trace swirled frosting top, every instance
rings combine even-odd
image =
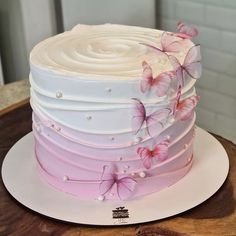
[[[31,65],[43,70],[49,71],[53,73],[65,75],[72,75],[81,79],[85,78],[114,79],[140,79],[142,76],[142,61],[147,61],[152,67],[154,75],[166,71],[173,69],[167,57],[159,57],[155,51],[144,45],[145,44],[151,45],[156,47],[160,47],[160,42],[163,31],[140,27],[119,25],[107,24],[103,25],[78,25],[71,30],[45,40],[36,45],[32,51],[30,57],[30,61]],[[189,40],[185,40],[185,44],[182,51],[178,53],[172,53],[182,62],[189,48],[194,44]]]

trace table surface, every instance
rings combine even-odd
[[[236,145],[218,136],[214,135],[222,144],[225,148],[228,154],[230,162],[230,170],[229,175],[225,182],[218,192],[209,199],[200,205],[188,211],[167,219],[157,221],[149,223],[133,225],[134,226],[108,227],[99,227],[68,223],[49,218],[34,212],[28,209],[16,201],[7,191],[4,186],[1,177],[0,184],[0,235],[14,235],[18,236],[33,235],[61,235],[65,236],[76,235],[83,235],[87,236],[94,235],[100,236],[111,235],[122,235],[127,236],[131,235],[144,236],[177,236],[200,235],[236,235],[236,206],[235,202],[236,196],[236,171]],[[7,152],[14,144],[18,140],[26,134],[31,131],[31,109],[29,104],[24,105],[20,104],[20,106],[0,116],[0,166]]]
[[[4,85],[0,86],[0,115],[2,115],[16,108],[29,102],[30,91],[30,87],[29,80],[27,79],[23,79],[25,80],[22,80],[14,82]]]

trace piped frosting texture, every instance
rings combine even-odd
[[[79,76],[80,79],[87,78],[99,77],[99,79],[139,79],[142,73],[142,69],[141,65],[143,61],[149,62],[153,69],[155,75],[164,71],[173,70],[170,64],[167,57],[158,57],[154,51],[149,49],[145,44],[160,47],[160,43],[162,31],[139,27],[119,25],[104,24],[95,26],[79,25],[75,27],[71,30],[48,39],[41,42],[32,50],[30,58],[31,65],[35,66],[42,69],[46,69],[56,73]],[[182,51],[173,54],[182,62],[187,51],[192,45],[191,41],[185,40]],[[175,40],[181,40],[177,36]]]
[[[182,66],[193,44],[190,40],[171,35],[174,40],[181,44],[180,52],[157,53],[153,48],[162,48],[163,31],[131,26],[105,24],[96,26],[78,25],[71,30],[48,39],[38,44],[31,52],[30,59],[31,105],[33,109],[33,129],[36,143],[35,150],[39,171],[50,184],[61,190],[83,198],[102,199],[123,199],[123,196],[132,198],[148,194],[165,188],[177,182],[190,170],[193,160],[193,144],[195,116],[193,111],[199,98],[195,96],[194,84],[196,80],[192,76],[187,76],[179,88],[175,69],[169,59],[171,54]],[[164,82],[167,88],[162,96],[157,95],[155,90],[157,86],[163,86]],[[174,74],[173,78],[157,77],[164,72],[168,72]],[[149,81],[150,71],[153,78]],[[148,84],[149,89],[145,88]]]

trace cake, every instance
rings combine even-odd
[[[160,191],[176,183],[190,171],[194,159],[193,146],[195,127],[195,114],[194,109],[199,99],[195,91],[194,84],[201,74],[200,55],[200,46],[192,43],[191,39],[196,32],[184,25],[179,25],[179,32],[175,33],[139,27],[108,24],[102,25],[77,25],[71,30],[52,37],[41,42],[33,48],[30,57],[31,104],[33,111],[33,132],[35,140],[35,156],[39,174],[46,183],[63,192],[74,195],[80,199],[102,200],[130,200]]]

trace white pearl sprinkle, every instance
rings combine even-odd
[[[191,160],[191,158],[188,158],[188,162],[192,161]]]
[[[40,125],[37,125],[36,129],[38,133],[41,133],[42,130]]]
[[[137,174],[133,172],[132,174],[131,172],[131,176],[135,176]]]
[[[110,92],[109,93],[113,90],[110,88],[106,88],[106,90],[105,88],[106,92]]]
[[[97,200],[102,201],[105,199],[104,195],[100,195],[97,199]]]
[[[131,167],[129,165],[125,165],[125,168],[128,169]]]
[[[170,140],[170,136],[168,136],[170,135],[166,136],[166,138],[169,142]]]
[[[144,172],[140,172],[139,175],[141,178],[145,178],[146,177],[146,173]]]
[[[110,196],[114,196],[114,193],[109,193]]]
[[[92,118],[92,116],[87,116],[87,118],[86,116],[87,120],[91,120]]]
[[[57,130],[55,131],[59,131],[57,132],[61,131],[61,128],[59,127],[54,128]]]
[[[188,148],[188,144],[185,144],[184,147],[186,150]]]
[[[125,174],[126,172],[126,170],[123,170],[122,173]]]
[[[63,95],[61,91],[57,91],[56,94],[56,98],[61,98]]]
[[[175,119],[176,118],[172,117],[169,119],[169,122],[170,124],[174,123]]]
[[[136,144],[141,142],[142,140],[142,138],[140,137],[135,137],[133,143]]]
[[[63,175],[63,181],[65,182],[69,180],[69,177],[65,175],[64,177]]]

